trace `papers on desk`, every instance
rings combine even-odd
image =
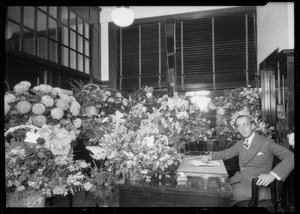
[[[202,166],[221,166],[222,164],[216,161],[206,161],[199,159],[193,159],[195,160],[190,160],[190,162],[192,165],[197,167]]]

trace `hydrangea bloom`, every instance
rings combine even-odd
[[[33,125],[37,126],[38,127],[42,127],[45,123],[46,125],[46,117],[42,115],[38,115],[34,117],[33,117],[32,121]]]
[[[30,89],[31,83],[26,81],[23,81],[19,83],[14,86],[14,90],[16,93],[20,93],[20,94],[25,92],[28,91],[29,87]]]
[[[61,98],[57,100],[56,105],[58,107],[62,109],[63,110],[67,110],[70,106],[68,102],[69,101],[63,98]]]
[[[62,109],[58,107],[51,110],[51,115],[53,119],[55,119],[59,120],[63,117],[64,113]]]
[[[72,104],[70,108],[70,112],[71,112],[73,116],[75,116],[79,115],[80,111],[80,104],[76,101],[74,102],[72,102]]]
[[[62,94],[62,90],[60,88],[56,87],[54,89],[53,87],[52,95],[54,95],[54,96]]]
[[[46,109],[47,108],[43,105],[45,104],[39,103],[37,103],[33,105],[32,108],[32,112],[37,115],[40,115],[44,113]]]
[[[24,101],[17,102],[19,103],[16,105],[16,110],[19,112],[17,113],[24,114],[28,113],[31,109],[31,104],[27,101],[24,100]]]
[[[11,94],[10,92],[8,95],[7,93],[4,97],[4,101],[8,104],[16,101],[16,99],[15,95]]]
[[[42,85],[36,86],[32,89],[38,91],[39,91],[43,93],[48,93],[48,94],[53,92],[53,87],[49,85],[44,84],[40,84]]]
[[[82,120],[80,118],[76,118],[73,122],[75,128],[80,128],[82,123]]]
[[[40,99],[42,99],[42,103],[47,107],[52,107],[54,104],[54,99],[49,95],[45,95]]]

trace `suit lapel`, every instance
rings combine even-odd
[[[242,165],[244,166],[245,165],[255,156],[258,151],[259,147],[260,149],[261,144],[259,136],[256,132],[252,140],[250,147],[249,147],[245,158]]]

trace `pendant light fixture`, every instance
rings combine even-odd
[[[121,27],[125,27],[131,25],[133,23],[134,19],[134,15],[133,11],[128,8],[130,7],[126,7],[122,6],[123,7],[118,7],[113,10],[111,14],[112,19],[115,24]]]

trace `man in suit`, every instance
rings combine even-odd
[[[250,116],[249,112],[245,111],[241,111],[236,113],[233,117],[233,121],[237,129],[244,139],[239,141],[230,148],[218,152],[214,152],[210,155],[204,155],[200,157],[205,160],[209,160],[222,159],[226,160],[238,155],[240,170],[235,175],[231,177],[229,181],[232,186],[233,194],[231,201],[232,206],[240,201],[249,200],[251,197],[251,183],[252,179],[258,177],[257,185],[262,186],[266,186],[276,179],[284,181],[287,177],[294,167],[294,153],[286,148],[275,143],[273,140],[260,135],[252,130],[252,124],[256,120]],[[259,200],[267,199],[271,199],[270,188],[260,188],[259,196]],[[281,161],[272,169],[274,155],[280,159]]]

